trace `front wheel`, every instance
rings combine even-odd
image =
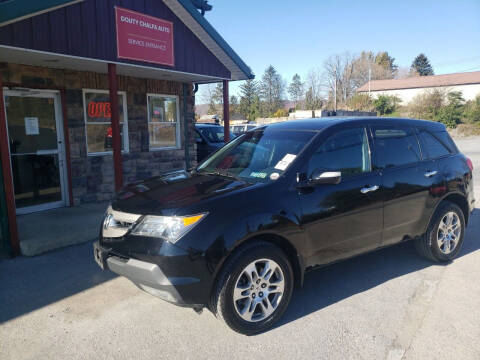
[[[287,257],[282,250],[270,243],[259,241],[247,245],[237,250],[227,262],[218,279],[216,289],[212,297],[211,306],[212,312],[234,330],[243,334],[250,335],[270,329],[281,317],[287,308],[293,289],[293,273],[291,265]]]
[[[460,207],[453,203],[447,201],[441,204],[431,220],[429,227],[425,235],[420,239],[416,240],[416,248],[420,255],[430,260],[441,262],[449,261],[455,258],[461,249],[463,243],[465,232],[465,218],[463,212]]]

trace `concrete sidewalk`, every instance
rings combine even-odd
[[[107,203],[92,203],[68,208],[61,208],[24,215],[19,215],[17,219],[20,243],[21,253],[27,256],[33,256],[58,248],[81,243],[95,239],[98,235],[100,225],[104,214],[108,205]]]

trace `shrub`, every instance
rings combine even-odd
[[[379,95],[373,102],[374,107],[377,112],[381,115],[385,115],[393,113],[397,108],[399,104],[401,101],[401,99],[395,96],[387,95]]]
[[[465,104],[464,117],[466,123],[476,124],[480,124],[480,95],[477,95],[475,99],[469,101]]]
[[[442,89],[436,89],[432,90],[428,90],[418,95],[412,100],[408,106],[408,112],[411,117],[420,118],[430,120],[438,121],[438,117],[442,107],[446,105],[446,96],[447,92]]]
[[[357,93],[352,97],[348,100],[347,104],[348,108],[353,110],[356,111],[372,111],[374,110],[373,101],[372,97],[368,94],[359,94]]]
[[[287,117],[289,116],[288,111],[288,110],[281,108],[283,109],[278,109],[273,115],[273,117],[277,118],[280,117]]]

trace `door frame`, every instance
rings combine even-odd
[[[54,101],[55,119],[57,131],[57,152],[59,164],[60,190],[62,199],[59,201],[36,205],[18,208],[16,206],[16,214],[21,215],[41,211],[68,206],[70,205],[69,188],[65,143],[64,126],[61,94],[59,90],[52,90],[25,88],[19,89],[4,89],[4,98],[0,100],[4,101],[5,107],[5,114],[7,133],[8,137],[8,128],[7,105],[5,97],[10,96],[27,97],[48,98],[52,98]],[[9,152],[9,158],[11,162],[10,142],[8,142]],[[11,176],[13,181],[13,169],[11,166]]]

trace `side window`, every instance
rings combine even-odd
[[[444,132],[435,133],[431,133],[425,130],[420,130],[420,137],[426,153],[430,159],[438,158],[449,154],[454,151],[453,144],[449,138],[448,133]]]
[[[373,129],[373,133],[375,146],[374,147],[376,157],[375,168],[386,168],[409,164],[417,162],[421,159],[419,145],[416,136],[411,128],[407,127],[375,126]]]
[[[369,172],[371,168],[368,141],[365,128],[355,128],[341,131],[329,137],[325,141],[311,157],[308,164],[308,176],[311,176],[314,170],[335,171],[342,171],[342,177],[346,177],[365,172]]]

